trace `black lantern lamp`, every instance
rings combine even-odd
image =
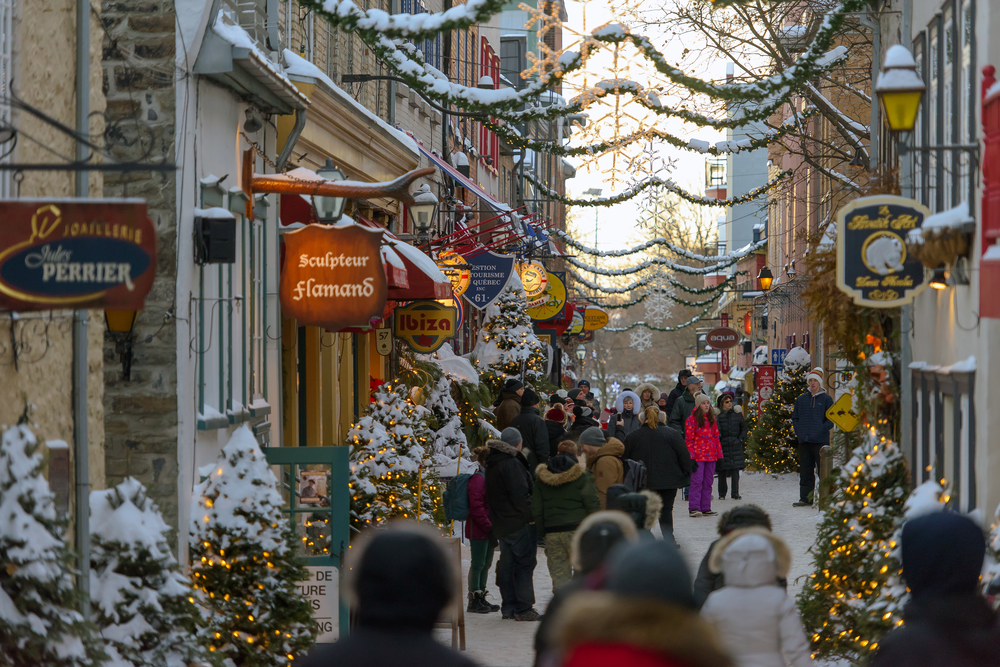
[[[774,277],[770,269],[766,265],[760,269],[757,277],[761,290],[766,292],[770,290]]]
[[[576,349],[575,353],[578,360],[583,361],[586,356],[586,347],[581,343]]]
[[[414,195],[414,202],[410,207],[410,213],[418,238],[422,241],[426,241],[429,237],[430,231],[433,224],[438,203],[438,199],[431,190],[429,185],[425,183],[420,186]]]
[[[115,350],[122,362],[123,376],[124,381],[130,381],[130,373],[132,358],[133,331],[139,311],[119,310],[106,310],[105,313],[107,329],[115,343]]]
[[[314,210],[318,221],[324,224],[332,224],[338,221],[343,214],[346,201],[344,197],[325,196],[313,195],[312,200]],[[325,165],[315,173],[326,181],[342,181],[346,179],[344,172],[334,166],[332,159],[327,158]]]

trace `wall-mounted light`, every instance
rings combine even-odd
[[[425,183],[420,186],[414,196],[414,204],[410,206],[410,214],[419,239],[423,240],[427,240],[435,216],[435,212],[438,204],[438,200],[431,190],[429,185]]]
[[[913,130],[923,94],[927,89],[916,70],[916,63],[910,51],[903,45],[894,45],[887,50],[883,65],[875,89],[888,125],[893,133],[907,133]]]
[[[323,224],[333,224],[341,218],[347,199],[343,197],[312,195],[312,202],[317,219]],[[342,181],[346,179],[344,172],[335,167],[331,158],[327,158],[325,165],[315,173],[326,181]]]
[[[133,331],[139,311],[113,310],[105,310],[107,331],[110,332],[115,343],[115,350],[122,362],[123,376],[124,381],[130,381],[130,374],[132,358]]]
[[[934,269],[929,283],[932,288],[939,290],[947,289],[949,276],[948,271],[942,267],[940,268]]]
[[[578,360],[583,361],[586,356],[586,349],[584,345],[580,344],[576,349],[575,353]]]
[[[765,292],[769,290],[774,279],[773,273],[766,265],[760,269],[757,277],[761,290],[765,291]]]

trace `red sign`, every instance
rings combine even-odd
[[[739,333],[733,329],[726,327],[720,327],[710,331],[706,337],[706,343],[716,350],[727,350],[736,346],[739,340]]]
[[[279,295],[284,315],[295,319],[298,325],[322,326],[330,331],[339,331],[347,327],[360,327],[382,318],[387,296],[387,284],[380,251],[383,231],[354,224],[343,226],[309,224],[302,228],[284,234],[285,251],[279,287]]]
[[[755,372],[755,385],[758,403],[757,405],[758,415],[763,413],[764,406],[771,398],[774,391],[776,380],[776,367],[772,365],[762,365],[758,366],[754,366]]]
[[[562,315],[552,319],[537,322],[535,325],[542,329],[555,329],[558,336],[561,335],[571,326],[573,319],[573,314],[576,308],[576,303],[569,302],[565,304]]]
[[[123,200],[117,202],[86,200],[24,200],[0,202],[0,296],[0,309],[21,311],[48,310],[56,308],[90,308],[114,310],[141,310],[154,279],[156,264],[156,232],[147,215],[145,201]]]

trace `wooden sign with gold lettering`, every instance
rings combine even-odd
[[[927,287],[924,277],[924,268],[920,261],[907,255],[906,238],[911,230],[920,228],[931,211],[915,200],[889,195],[879,195],[856,199],[838,211],[837,258],[837,283],[839,288],[853,299],[855,304],[875,308],[893,308],[911,303],[914,297]]]
[[[347,327],[365,326],[382,317],[387,295],[387,285],[380,250],[383,232],[358,225],[335,225],[309,224],[302,228],[284,234],[285,256],[280,279],[279,294],[284,316],[295,319],[299,325],[321,326],[330,331],[338,331]]]

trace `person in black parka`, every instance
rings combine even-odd
[[[522,450],[527,460],[530,471],[534,471],[537,466],[548,462],[550,457],[550,445],[547,427],[540,414],[538,394],[530,389],[525,389],[521,396],[521,412],[510,421],[509,426],[515,428],[522,434]]]
[[[562,403],[553,403],[551,407],[545,412],[544,419],[548,435],[549,449],[550,458],[558,454],[558,444],[565,439],[567,435],[567,431],[565,427],[567,422],[567,416]]]
[[[727,479],[731,482],[732,498],[736,500],[741,499],[739,488],[740,470],[745,469],[745,443],[747,435],[746,423],[740,408],[734,407],[733,394],[727,392],[720,395],[717,401],[718,412],[717,418],[723,457],[717,464],[718,478],[718,488],[720,501],[725,499],[728,490]]]
[[[1000,664],[1000,617],[979,592],[979,579],[986,551],[985,536],[980,526],[967,517],[950,512],[944,511],[908,520],[902,527],[901,554],[903,578],[912,595],[903,610],[904,625],[893,629],[880,640],[877,650],[870,663],[871,667],[996,667]]]
[[[351,587],[355,596],[357,622],[351,632],[334,644],[316,645],[301,662],[301,667],[330,667],[336,665],[349,665],[353,667],[384,667],[388,665],[406,665],[410,667],[475,667],[476,663],[434,639],[432,633],[434,624],[454,595],[456,578],[445,552],[435,537],[414,526],[398,524],[386,531],[376,534],[362,547],[355,546],[358,559],[352,568],[354,575]]]
[[[661,410],[665,415],[670,416],[677,399],[686,391],[686,379],[691,376],[692,372],[686,368],[679,371],[677,385],[669,392],[665,407]]]

